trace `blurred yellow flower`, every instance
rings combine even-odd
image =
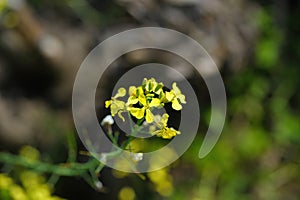
[[[3,14],[1,13],[7,6],[7,0],[0,0],[0,14]]]
[[[20,155],[27,159],[27,161],[29,161],[33,162],[39,160],[40,156],[40,154],[38,150],[31,146],[27,145],[24,146],[20,149],[19,154]]]
[[[13,180],[5,174],[0,174],[0,189],[3,188],[8,188],[11,184],[12,186]]]
[[[147,174],[149,178],[154,185],[155,186],[155,190],[162,196],[166,197],[170,196],[173,192],[173,187],[172,178],[169,174],[166,168],[162,168],[162,169],[156,171],[150,172]]]
[[[6,190],[8,195],[9,199],[16,200],[42,200],[40,199],[47,200],[64,200],[61,198],[56,196],[52,196],[51,194],[52,192],[50,187],[45,181],[44,177],[41,175],[35,172],[31,171],[23,171],[18,178],[19,178],[21,183],[19,186],[12,178],[5,174],[0,174],[0,190]],[[0,198],[1,200],[1,196],[0,194]]]
[[[136,195],[135,196],[135,191],[130,187],[124,187],[120,190],[119,195],[119,200],[134,200]]]

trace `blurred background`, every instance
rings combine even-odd
[[[300,2],[296,0],[175,0],[35,0],[0,0],[0,151],[18,154],[21,147],[28,146],[19,153],[39,155],[42,160],[55,163],[65,162],[68,153],[67,138],[71,135],[77,137],[72,118],[71,101],[73,84],[77,70],[88,53],[103,40],[112,35],[131,28],[150,26],[157,26],[169,28],[185,33],[199,42],[210,54],[219,68],[226,87],[228,102],[227,120],[221,137],[211,153],[203,159],[198,159],[198,152],[206,132],[210,117],[210,99],[204,82],[184,61],[166,53],[150,50],[135,51],[123,56],[112,63],[102,81],[104,85],[97,94],[99,117],[103,118],[109,111],[104,109],[104,100],[110,97],[111,92],[117,78],[137,64],[152,62],[164,63],[173,67],[187,77],[197,93],[201,108],[201,119],[199,123],[199,132],[193,144],[180,159],[167,168],[148,174],[145,180],[134,174],[125,174],[106,168],[101,171],[99,179],[106,189],[97,192],[80,177],[63,177],[50,187],[53,196],[71,200],[84,199],[179,199],[205,200],[224,199],[232,200],[239,199],[300,199],[300,77],[300,23]],[[11,195],[4,183],[12,181],[30,195],[26,182],[28,176],[17,172],[22,170],[1,161],[0,166],[0,200],[21,199]],[[51,174],[38,174],[45,179],[45,184],[51,184]],[[85,150],[79,139],[76,138],[79,150]],[[85,161],[85,157],[79,154],[78,161]],[[205,60],[200,60],[203,65],[207,65]],[[47,199],[40,197],[26,199]],[[212,73],[207,66],[207,74]]]

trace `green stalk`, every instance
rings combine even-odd
[[[101,164],[98,160],[94,159],[92,159],[86,163],[67,163],[55,164],[47,163],[40,161],[35,161],[29,160],[21,156],[3,152],[0,152],[0,163],[4,163],[16,166],[20,166],[26,168],[45,173],[55,174],[61,176],[80,176],[82,175],[91,169],[95,169],[96,168]]]

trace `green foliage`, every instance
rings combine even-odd
[[[255,53],[256,58],[256,62],[257,66],[264,68],[276,67],[275,66],[278,61],[280,53],[281,38],[281,34],[279,30],[274,24],[273,18],[272,17],[267,10],[261,9],[257,16],[257,23],[260,30],[261,37],[260,38],[256,47],[256,55]]]

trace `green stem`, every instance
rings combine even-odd
[[[61,176],[80,176],[82,175],[91,169],[95,169],[99,164],[99,161],[95,159],[92,159],[86,163],[70,163],[52,164],[39,161],[31,161],[21,156],[15,155],[9,153],[1,152],[0,155],[0,162],[3,163],[10,164],[15,166],[19,166],[31,169],[33,169],[36,171],[47,173],[55,174]]]
[[[68,151],[68,162],[76,162],[77,154],[77,145],[75,136],[73,132],[68,132],[67,135]]]
[[[135,136],[143,127],[144,126],[140,126],[143,122],[143,120],[138,120],[136,125],[133,126],[131,122],[130,124],[131,128],[131,135],[129,137],[122,146],[123,149],[127,149],[126,148],[130,143],[134,138],[135,140]],[[129,116],[129,120],[131,119],[130,117],[130,113]]]

